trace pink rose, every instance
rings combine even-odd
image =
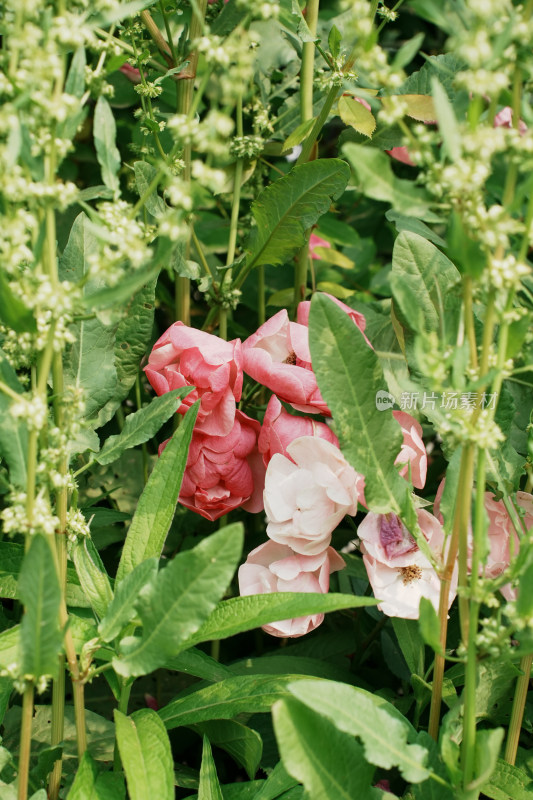
[[[239,507],[255,513],[263,509],[262,497],[265,469],[256,446],[260,426],[258,422],[237,410],[232,431],[227,436],[210,436],[194,428],[179,499],[182,505],[208,519],[213,521]]]
[[[404,411],[397,410],[393,410],[393,416],[400,425],[402,429],[403,439],[401,450],[396,459],[395,464],[405,464],[400,473],[401,477],[408,478],[409,472],[409,463],[411,467],[411,477],[413,485],[418,489],[422,489],[425,485],[427,470],[427,453],[422,438],[422,427],[416,420]]]
[[[127,62],[125,62],[119,69],[132,83],[137,84],[141,83],[141,76],[140,72],[138,68],[134,67]]]
[[[288,313],[284,308],[266,322],[243,343],[243,353],[244,371],[256,381],[266,386],[282,399],[298,410],[310,413],[319,413],[330,416],[330,412],[319,391],[315,376],[312,370],[308,341],[308,331],[307,326],[289,321]]]
[[[265,480],[264,503],[268,521],[267,535],[276,542],[291,547],[294,551],[303,555],[316,555],[327,548],[331,539],[331,534],[346,514],[353,515],[357,512],[358,497],[364,484],[363,479],[347,462],[339,449],[330,442],[320,438],[305,436],[291,442],[286,448],[288,457],[275,453],[269,463]]]
[[[294,416],[285,410],[276,396],[272,395],[267,406],[258,442],[258,448],[263,457],[265,468],[274,454],[279,453],[287,457],[287,447],[292,441],[303,436],[317,436],[330,442],[338,447],[338,439],[329,427],[324,423],[308,418]]]
[[[353,309],[335,297],[327,293],[322,293],[330,299],[349,316],[357,327],[364,333],[366,325],[366,320],[363,314]],[[297,310],[297,322],[308,327],[311,301],[303,301],[299,303]]]
[[[364,562],[372,589],[376,598],[380,600],[379,608],[385,615],[410,619],[418,619],[420,599],[426,596],[438,612],[440,589],[440,580],[430,562],[419,549],[415,541],[399,518],[392,514],[385,515],[369,513],[359,526],[358,530]],[[438,520],[427,511],[420,508],[417,512],[418,522],[431,550],[437,557],[441,555],[444,543],[444,530]],[[454,571],[450,596],[450,606],[455,596],[457,584],[457,566]]]
[[[314,252],[316,247],[331,248],[331,243],[314,234],[311,234],[309,242],[309,252],[312,259],[318,260],[322,257],[320,255]]]
[[[407,146],[398,146],[386,151],[392,158],[410,166],[415,166],[415,165],[411,158]]]
[[[194,386],[195,390],[185,397],[177,412],[183,415],[199,397],[201,402],[196,424],[196,428],[204,433],[219,437],[229,434],[234,424],[236,403],[241,397],[243,377],[241,343],[239,339],[228,342],[208,333],[189,327],[178,321],[171,326],[154,345],[147,365],[144,370],[152,386],[158,395],[183,386]]]
[[[270,540],[252,551],[248,556],[246,563],[240,567],[238,574],[240,596],[278,592],[308,592],[327,593],[329,589],[329,575],[345,567],[345,563],[331,546],[316,555],[302,555],[295,552],[289,547]],[[263,630],[272,635],[282,637],[298,637],[304,635],[319,626],[324,618],[323,613],[276,622],[263,626]]]
[[[493,122],[493,127],[500,127],[513,128],[513,111],[510,106],[506,106],[499,112],[495,116]],[[527,132],[528,128],[525,122],[520,119],[518,131],[522,137]]]

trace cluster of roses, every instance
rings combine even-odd
[[[305,414],[332,416],[318,389],[309,351],[308,332],[310,302],[299,303],[296,322],[290,321],[286,309],[277,313],[243,343],[237,339],[230,342],[178,322],[172,325],[155,344],[144,372],[158,395],[183,386],[195,386],[177,410],[183,415],[198,398],[200,403],[179,499],[184,506],[212,521],[239,507],[252,512],[266,511],[268,541],[251,552],[238,574],[241,595],[286,591],[327,593],[330,574],[344,567],[344,561],[330,545],[332,533],[345,515],[355,515],[359,504],[365,508],[364,480],[343,457],[337,438],[327,423],[305,416],[295,416],[285,409],[282,402]],[[365,566],[375,595],[381,600],[380,608],[389,615],[416,619],[421,596],[428,597],[437,608],[440,584],[434,569],[397,516],[368,513],[358,529]],[[414,487],[423,489],[426,477],[427,457],[420,424],[404,411],[392,411],[403,432],[403,444],[396,460],[403,478],[409,473]],[[274,393],[268,402],[262,425],[236,408],[242,394],[243,372]],[[264,628],[276,636],[302,636],[322,623],[323,614],[277,622]],[[418,510],[418,524],[437,559],[441,557],[445,536],[440,520],[425,510]],[[332,297],[364,335],[365,321],[363,315]]]

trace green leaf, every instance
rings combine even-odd
[[[433,244],[417,234],[405,231],[396,238],[393,253],[393,264],[390,281],[394,299],[401,313],[401,322],[411,330],[421,334],[432,331],[440,332],[441,311],[445,298],[460,281],[460,275],[451,261]]]
[[[187,639],[195,633],[211,612],[227,588],[237,566],[242,551],[243,537],[242,523],[226,527],[202,541],[194,549],[179,553],[167,567],[160,571],[156,579],[146,585],[140,594],[137,605],[137,611],[143,625],[142,639],[134,638],[123,640],[122,646],[125,657],[112,661],[116,671],[125,676],[146,674],[163,665],[181,650],[189,646]]]
[[[12,418],[9,413],[9,407],[12,401],[7,395],[0,391],[0,456],[8,467],[10,481],[16,488],[25,488],[27,481],[27,464],[28,432],[25,420]],[[19,381],[15,371],[5,356],[4,352],[0,348],[0,380],[17,393],[23,393],[23,388]]]
[[[254,675],[250,676],[235,676],[221,681],[215,684],[177,698],[158,712],[168,729],[214,719],[231,719],[242,713],[268,712],[275,701],[289,695],[286,685],[298,679],[297,675],[274,676],[266,675]]]
[[[100,165],[103,183],[111,189],[116,195],[119,191],[118,171],[121,163],[120,154],[116,146],[116,125],[112,110],[104,96],[100,95],[95,106],[93,130],[94,142],[98,161]]]
[[[99,636],[105,642],[109,642],[119,635],[123,628],[135,616],[135,603],[143,587],[156,577],[158,565],[158,560],[154,557],[142,562],[119,583],[117,583],[114,596],[108,606],[105,615],[101,620],[98,629]]]
[[[435,221],[435,215],[429,210],[430,200],[429,195],[410,181],[398,178],[394,175],[389,156],[377,149],[354,143],[349,141],[343,148],[343,152],[350,163],[354,172],[355,185],[361,193],[372,199],[388,203],[397,211],[409,216],[413,216],[426,221]]]
[[[84,92],[85,88],[86,60],[85,48],[80,46],[75,51],[71,61],[65,85],[65,92],[77,98],[81,98]]]
[[[103,325],[99,320],[94,318],[79,321],[70,326],[70,330],[76,338],[76,342],[66,348],[64,363],[66,382],[85,391],[85,414],[87,419],[96,418],[99,411],[113,395],[117,382],[114,353],[115,341],[115,327]],[[67,245],[59,262],[59,274],[61,280],[76,283],[86,279],[90,269],[89,258],[97,252],[96,239],[91,231],[88,218],[82,213],[74,220]],[[98,289],[101,283],[88,279],[84,286],[83,292],[85,301],[91,298]]]
[[[289,135],[284,142],[282,148],[282,153],[284,153],[291,150],[305,139],[313,126],[315,120],[312,118],[303,122],[293,131]]]
[[[421,47],[423,41],[425,37],[425,33],[421,32],[411,38],[403,43],[396,53],[393,60],[393,67],[398,70],[402,69],[411,62],[413,58],[417,55]]]
[[[433,98],[429,95],[419,94],[401,94],[400,97],[407,107],[406,115],[418,121],[429,123],[436,121],[436,112]]]
[[[275,733],[285,769],[305,786],[308,797],[323,800],[353,800],[357,798],[379,798],[379,792],[372,789],[373,767],[365,761],[363,749],[353,738],[338,730],[333,723],[292,697],[275,704],[272,711]]]
[[[252,206],[252,213],[257,226],[251,231],[247,245],[248,256],[247,270],[255,266],[267,264],[278,265],[285,263],[304,244],[306,232],[325,213],[329,210],[332,201],[338,198],[344,190],[349,178],[349,169],[345,162],[338,159],[319,159],[293,168],[287,175],[277,180],[264,190]]]
[[[0,633],[0,668],[3,669],[14,664],[17,665],[20,663],[20,649],[19,645],[20,637],[20,625],[16,625]]]
[[[309,340],[312,362],[320,391],[332,412],[342,451],[355,470],[366,477],[365,497],[370,510],[380,513],[392,512],[398,515],[406,503],[409,485],[399,475],[394,463],[402,444],[401,430],[390,409],[378,410],[376,403],[377,392],[388,391],[377,355],[351,320],[332,300],[324,295],[314,294],[311,306]]]
[[[67,800],[125,800],[125,786],[123,776],[119,773],[101,771],[89,752],[85,752],[81,760],[73,783],[67,796]]]
[[[521,618],[525,619],[530,618],[533,612],[533,561],[526,568],[520,578],[518,593],[516,604],[517,611]]]
[[[372,113],[364,105],[354,98],[342,95],[338,101],[338,109],[339,115],[344,123],[350,126],[360,133],[371,138],[376,126],[376,121]]]
[[[279,21],[292,35],[297,37],[300,42],[315,42],[317,39],[316,35],[313,35],[310,30],[297,0],[281,0],[280,5]]]
[[[340,47],[342,40],[342,36],[340,32],[337,27],[333,24],[330,30],[328,37],[328,45],[331,55],[336,59],[339,55],[340,51]]]
[[[417,621],[393,617],[391,620],[397,640],[408,667],[411,673],[423,677],[425,673],[424,664],[424,643],[420,635]]]
[[[198,400],[186,414],[156,463],[138,503],[135,513],[126,538],[116,577],[118,583],[141,562],[153,556],[160,557],[167,534],[173,519],[187,460],[188,450],[199,405]]]
[[[370,597],[356,597],[352,595],[332,594],[279,592],[272,594],[253,595],[242,597],[237,597],[224,601],[218,605],[205,622],[187,642],[188,647],[204,641],[223,639],[276,621],[349,608],[376,605],[378,601]]]
[[[58,668],[58,658],[62,644],[62,634],[59,624],[59,610],[61,595],[54,559],[51,549],[51,545],[43,535],[34,533],[20,573],[18,588],[20,597],[25,607],[20,629],[21,672],[25,675],[31,675],[36,679],[43,675],[56,677]]]
[[[428,598],[422,597],[420,601],[419,610],[419,629],[424,642],[430,646],[436,653],[442,653],[442,648],[440,642],[440,625],[438,616],[432,603]]]
[[[174,788],[173,762],[169,739],[164,726],[156,713],[150,709],[142,709],[127,717],[116,709],[114,714],[118,747],[126,776],[130,800],[147,800],[151,798],[159,800],[174,800],[175,795]]]
[[[285,792],[291,789],[296,785],[296,781],[287,772],[281,760],[276,765],[263,785],[256,794],[253,795],[253,800],[274,800],[280,796],[284,796]]]
[[[426,57],[426,62],[421,69],[411,74],[402,85],[398,93],[413,94],[432,94],[432,78],[437,77],[450,99],[455,95],[454,84],[456,74],[465,69],[465,63],[453,52],[442,55]],[[442,18],[449,18],[450,9],[446,8]],[[421,1],[427,6],[426,0]]]
[[[12,599],[19,599],[18,587],[17,583],[24,558],[25,550],[25,545],[3,539],[0,543],[0,597]],[[68,564],[67,569],[67,601],[68,605],[79,607],[88,607],[89,605],[81,589],[75,568]]]
[[[479,279],[483,272],[487,262],[487,258],[479,242],[472,238],[466,230],[458,213],[454,211],[450,217],[447,233],[447,244],[445,248],[450,259],[455,263],[462,274],[469,275],[475,279]]]
[[[519,767],[508,764],[502,760],[498,760],[488,783],[483,786],[483,794],[493,800],[533,800],[533,782],[528,773]]]
[[[153,166],[143,161],[136,161],[134,164],[135,177],[137,189],[139,196],[143,196],[152,181],[158,172]],[[167,207],[163,199],[158,195],[156,189],[145,199],[145,206],[148,212],[157,218],[161,218],[166,213]]]
[[[128,449],[134,447],[151,439],[165,422],[174,414],[181,403],[182,398],[192,391],[192,387],[182,387],[159,396],[155,397],[148,406],[127,416],[125,420],[123,429],[120,434],[109,437],[96,457],[96,461],[103,465],[111,463],[117,459]]]
[[[414,217],[410,217],[390,209],[385,215],[387,220],[394,223],[398,232],[407,231],[417,234],[430,241],[439,247],[446,247],[446,241],[439,236],[430,228],[420,220]]]
[[[470,786],[478,790],[484,787],[484,785],[490,778],[495,769],[503,740],[505,732],[503,728],[478,730],[476,733],[475,750],[475,777]]]
[[[437,77],[433,76],[431,79],[431,85],[439,131],[443,139],[443,143],[442,152],[448,156],[453,161],[457,161],[461,155],[461,135],[453,107],[444,88]]]
[[[212,745],[219,747],[224,750],[241,766],[245,769],[249,778],[253,779],[259,767],[263,750],[263,745],[261,737],[256,731],[239,722],[232,720],[210,720],[191,727],[202,735],[207,736]]]
[[[113,598],[113,592],[105,568],[97,550],[92,541],[86,537],[77,541],[72,550],[72,556],[81,586],[95,614],[100,618],[104,617],[108,607]]]
[[[35,333],[37,329],[36,322],[32,312],[17,295],[13,292],[7,279],[6,272],[2,269],[0,272],[0,321],[7,327],[18,333]]]
[[[208,739],[205,735],[203,738],[203,745],[202,760],[200,772],[200,780],[198,794],[198,800],[224,800],[219,781],[217,776],[215,764],[212,756],[211,747]]]
[[[165,667],[167,669],[185,673],[213,682],[219,681],[232,676],[234,674],[232,670],[199,649],[192,647],[166,662]]]
[[[385,769],[397,766],[406,780],[416,784],[430,776],[425,766],[428,752],[424,747],[416,744],[408,744],[408,737],[412,729],[407,720],[391,705],[377,696],[358,688],[335,682],[307,680],[290,685],[290,691],[295,697],[309,707],[329,718],[339,730],[361,738],[367,761]]]

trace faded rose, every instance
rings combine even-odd
[[[185,397],[177,412],[183,415],[199,397],[201,401],[196,424],[198,430],[214,436],[224,436],[230,433],[234,424],[236,405],[241,396],[243,379],[241,341],[237,340],[227,342],[214,335],[189,327],[177,321],[163,334],[153,347],[145,372],[154,390],[160,395],[182,386],[194,386],[195,390]]]
[[[331,546],[316,555],[307,556],[296,553],[289,547],[270,540],[255,549],[249,554],[246,563],[240,567],[238,572],[239,588],[241,596],[277,592],[308,592],[327,593],[329,589],[329,575],[345,567],[345,563]],[[304,635],[319,626],[325,617],[322,613],[271,623],[262,627],[270,635],[281,637],[298,637]]]
[[[369,513],[358,527],[358,535],[362,543],[363,559],[375,597],[381,601],[377,607],[388,616],[414,619],[418,619],[420,599],[426,596],[431,602],[438,612],[440,590],[440,580],[430,562],[420,550],[413,538],[399,518],[392,514],[385,515]],[[444,530],[438,520],[427,511],[420,508],[417,512],[418,523],[433,553],[437,556],[441,554],[444,543]],[[455,596],[457,583],[457,567],[453,576],[450,597],[450,606]]]
[[[268,465],[265,482],[264,501],[268,521],[267,535],[276,542],[290,546],[295,552],[305,555],[315,555],[327,548],[331,539],[331,533],[346,514],[352,515],[356,514],[358,498],[364,484],[363,478],[355,472],[335,445],[321,438],[305,436],[295,440],[287,447],[288,458],[278,453],[274,455]]]
[[[227,436],[211,436],[195,429],[193,433],[179,499],[182,505],[212,521],[241,506],[246,510],[253,512],[261,511],[263,507],[262,496],[265,470],[256,445],[260,427],[259,423],[237,410],[232,431]]]
[[[338,439],[329,427],[324,423],[308,418],[294,416],[285,410],[277,397],[273,394],[267,406],[258,442],[259,451],[262,455],[266,467],[275,452],[287,456],[287,448],[292,441],[303,436],[316,436],[330,442],[338,447]]]
[[[393,416],[402,428],[403,441],[400,453],[396,459],[395,464],[405,464],[400,473],[401,477],[408,478],[410,464],[411,470],[411,477],[413,485],[418,489],[422,489],[425,485],[427,470],[427,454],[422,438],[422,427],[415,419],[405,412],[397,410],[393,410]]]

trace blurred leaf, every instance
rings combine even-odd
[[[421,69],[411,74],[402,85],[398,93],[404,94],[419,94],[428,95],[432,93],[432,78],[437,77],[447,94],[451,97],[455,94],[454,83],[457,73],[465,69],[465,63],[454,53],[450,52],[443,55],[431,56],[426,56],[426,62]],[[450,14],[451,9],[449,5],[441,16],[445,17]],[[427,6],[427,0],[422,0],[423,4]],[[411,5],[418,1],[412,0]]]
[[[21,419],[16,420],[8,413],[12,400],[9,396],[0,391],[0,455],[7,466],[11,483],[18,488],[25,488],[27,481],[27,467],[28,433],[25,420]],[[23,393],[23,388],[19,381],[16,373],[1,349],[0,350],[0,380],[16,393]]]
[[[510,765],[499,758],[488,783],[483,786],[483,794],[487,797],[493,800],[533,800],[533,781],[530,776],[524,770],[517,766]]]
[[[143,587],[153,580],[157,574],[158,560],[154,557],[146,560],[137,565],[133,571],[126,575],[122,581],[117,583],[114,596],[108,606],[105,614],[100,622],[98,630],[99,635],[104,642],[109,642],[116,637],[135,614],[135,604]]]
[[[120,154],[116,146],[116,126],[114,116],[108,102],[104,96],[100,95],[97,100],[94,112],[94,121],[93,126],[94,142],[97,156],[101,169],[103,183],[111,189],[116,195],[119,191],[118,171],[121,165]]]
[[[8,282],[7,276],[5,270],[0,270],[0,322],[17,333],[35,333],[37,329],[36,321],[32,312],[16,294],[12,290]]]
[[[198,794],[198,800],[224,800],[218,778],[214,761],[212,755],[210,743],[208,738],[204,735],[203,740],[203,745],[202,760],[200,772],[200,778]]]
[[[121,800],[125,798],[126,789],[123,776],[116,772],[101,771],[89,752],[85,752],[81,760],[73,783],[67,796],[67,800]]]
[[[447,233],[447,244],[445,247],[447,254],[457,267],[462,274],[469,275],[478,280],[482,274],[487,262],[487,258],[479,242],[474,240],[465,229],[460,216],[456,211],[451,213]]]
[[[191,550],[180,552],[140,593],[136,607],[143,626],[142,639],[131,637],[121,642],[123,657],[112,660],[115,669],[120,675],[131,676],[146,674],[163,665],[171,658],[189,645],[187,639],[195,633],[212,611],[230,583],[241,556],[243,540],[243,530],[241,522],[226,527],[202,541]]]
[[[393,67],[396,69],[401,69],[408,65],[418,53],[425,37],[424,33],[420,32],[402,44],[396,53],[393,60]]]
[[[337,729],[331,721],[292,697],[275,704],[272,710],[275,730],[281,756],[286,770],[304,785],[309,797],[325,800],[353,800],[357,798],[380,798],[380,792],[372,788],[374,768],[365,761],[363,749],[353,738]]]
[[[443,154],[446,154],[452,161],[456,161],[460,158],[461,152],[461,136],[453,107],[445,91],[437,77],[433,76],[431,80],[432,93],[434,102],[439,129],[443,139]]]
[[[170,744],[166,730],[156,712],[150,709],[142,709],[127,717],[116,709],[114,713],[117,742],[126,777],[128,788],[128,794],[131,800],[147,800],[151,798],[159,800],[175,800],[173,762]]]
[[[422,597],[420,601],[419,610],[419,627],[421,635],[425,643],[429,645],[436,653],[442,653],[442,648],[440,642],[440,625],[438,616],[432,603],[428,598]]]
[[[143,161],[137,161],[133,164],[134,168],[136,184],[139,197],[142,197],[147,190],[151,182],[158,173],[155,167]],[[155,189],[145,200],[145,206],[148,212],[156,218],[160,218],[166,213],[167,207],[165,201],[157,194],[157,190]]]
[[[485,784],[490,778],[495,769],[503,740],[505,731],[502,727],[489,730],[477,730],[475,744],[475,777],[470,786],[478,790],[483,788]]]
[[[23,563],[18,584],[19,595],[24,605],[25,609],[20,628],[21,671],[23,675],[31,675],[35,680],[44,675],[56,677],[58,668],[58,658],[62,645],[62,634],[59,624],[59,610],[61,594],[55,563],[50,544],[42,534],[36,533],[31,537],[30,546]]]
[[[254,730],[239,722],[232,720],[212,720],[196,724],[191,728],[208,737],[211,744],[219,747],[227,752],[238,764],[244,768],[250,780],[254,778],[260,764],[263,748],[261,736]]]
[[[339,159],[319,159],[293,168],[287,175],[275,181],[262,192],[252,206],[252,211],[256,224],[250,234],[247,245],[248,254],[247,271],[255,266],[267,264],[278,265],[285,263],[304,243],[306,232],[321,216],[329,210],[332,200],[336,199],[343,193],[349,178],[349,171],[347,165]]]
[[[371,138],[376,126],[376,121],[372,113],[360,102],[354,98],[343,95],[338,99],[338,109],[339,115],[344,123],[350,126],[360,133]]]
[[[281,796],[285,796],[284,793],[294,787],[297,783],[295,779],[289,775],[284,766],[282,761],[279,761],[270,774],[268,778],[260,789],[253,796],[253,800],[274,800]]]
[[[173,519],[188,455],[188,450],[199,405],[198,401],[188,411],[157,461],[140,498],[125,541],[116,577],[118,583],[141,562],[153,556],[160,557],[167,534]]]
[[[216,682],[232,676],[234,673],[230,669],[199,649],[192,647],[166,662],[165,667],[167,669],[179,671],[209,681]]]
[[[432,95],[416,94],[403,94],[398,96],[400,96],[402,100],[407,106],[407,115],[418,121],[425,122],[436,122],[436,111]]]
[[[192,391],[192,387],[181,387],[153,399],[149,405],[129,415],[125,419],[123,428],[120,434],[109,437],[96,457],[97,462],[104,465],[111,463],[120,457],[124,451],[147,441],[153,437],[164,423],[173,415],[181,404],[181,399]]]
[[[107,609],[113,598],[113,592],[105,568],[98,552],[92,541],[85,537],[78,540],[72,548],[71,555],[74,562],[81,586],[95,614],[100,618],[104,617]]]
[[[291,150],[305,139],[313,126],[315,120],[312,118],[301,123],[286,139],[282,147],[282,153],[285,153]]]

